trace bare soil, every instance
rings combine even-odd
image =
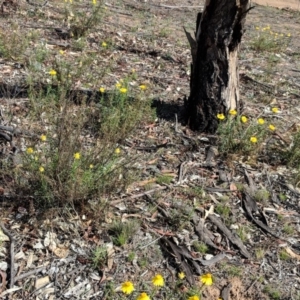
[[[179,299],[170,295],[172,290],[181,291],[180,299],[187,299],[185,292],[193,282],[198,283],[200,275],[210,271],[214,277],[214,284],[203,291],[203,299],[229,299],[233,300],[276,299],[287,300],[300,298],[300,192],[295,177],[296,171],[282,164],[273,154],[270,144],[277,146],[299,127],[300,73],[300,26],[299,1],[255,1],[260,4],[249,12],[240,55],[241,96],[244,103],[244,115],[256,117],[261,113],[275,122],[279,134],[271,137],[269,144],[258,146],[263,148],[261,157],[249,157],[239,153],[227,157],[223,152],[213,156],[211,164],[207,161],[208,151],[215,151],[217,138],[190,131],[183,121],[184,99],[189,95],[189,71],[191,59],[190,50],[182,27],[193,33],[197,14],[203,5],[196,0],[176,1],[109,1],[103,24],[90,32],[87,41],[89,53],[97,53],[92,69],[94,81],[78,82],[78,86],[96,90],[101,86],[109,87],[135,70],[138,76],[135,85],[146,84],[158,118],[151,124],[142,124],[122,145],[122,151],[140,156],[134,166],[140,171],[138,179],[125,191],[104,197],[107,205],[99,211],[98,201],[91,201],[80,208],[44,208],[34,199],[16,195],[0,181],[0,211],[1,221],[9,232],[0,238],[0,299],[122,299],[121,293],[113,293],[124,280],[132,280],[141,292],[156,273],[161,273],[166,281],[166,288],[153,299]],[[61,27],[55,0],[43,7],[38,9],[22,0],[16,8],[7,1],[0,22],[0,31],[19,30],[22,35],[38,25],[45,27],[38,29],[43,35],[43,43],[56,54],[60,49],[66,50],[66,59],[83,55],[69,40],[62,40],[51,27]],[[2,90],[0,102],[4,125],[14,125],[27,131],[34,131],[35,127],[27,122],[28,98]],[[256,52],[251,47],[251,42],[257,34],[256,27],[269,26],[276,32],[291,36],[285,51],[280,53]],[[26,82],[26,59],[20,62],[13,59],[2,58],[0,53],[1,84],[13,86]],[[109,229],[112,222],[117,219],[124,221],[134,220],[141,225],[126,245],[118,247],[113,244],[113,237]],[[264,199],[251,199],[257,205],[250,216],[241,186],[253,193],[266,189],[270,194]],[[92,261],[94,250],[99,246],[106,247],[109,255],[101,265],[95,268]],[[208,212],[221,205],[228,207],[230,221],[220,214],[212,214],[222,222],[221,227]],[[194,245],[204,239],[204,235],[210,243],[206,254],[201,253]],[[280,108],[281,114],[274,117],[268,110],[270,103]],[[184,271],[187,276],[178,288],[178,271]],[[14,286],[9,287],[12,262],[15,270]],[[101,49],[101,41],[108,41],[112,46],[106,52]],[[158,180],[167,175],[173,179],[166,184]],[[17,142],[26,144],[26,136],[21,136]],[[98,72],[110,64],[110,72]],[[287,224],[292,228],[291,232],[283,230]],[[198,230],[202,221],[206,229]],[[31,45],[30,51],[35,51],[37,45]],[[234,243],[238,237],[240,244]],[[284,258],[283,252],[290,254]],[[214,263],[213,258],[221,258]],[[44,69],[39,76],[46,74]]]

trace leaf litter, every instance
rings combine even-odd
[[[185,272],[189,284],[194,284],[198,276],[210,271],[216,279],[215,285],[204,292],[203,299],[269,299],[264,289],[270,285],[280,290],[283,299],[299,296],[299,256],[300,252],[299,227],[299,192],[297,187],[291,184],[292,171],[278,163],[271,146],[287,140],[285,133],[299,121],[296,113],[299,96],[296,90],[300,80],[297,71],[300,67],[294,58],[299,42],[296,35],[292,37],[287,53],[280,53],[281,60],[277,70],[269,71],[263,61],[267,58],[262,54],[258,56],[247,46],[256,25],[268,23],[279,29],[285,21],[287,26],[300,27],[294,21],[298,12],[261,7],[252,10],[247,20],[247,29],[241,49],[241,94],[248,115],[255,115],[266,106],[259,99],[271,94],[285,115],[277,116],[278,126],[282,128],[278,136],[272,136],[264,151],[264,160],[248,164],[247,158],[234,157],[229,161],[220,161],[222,157],[216,146],[217,137],[193,133],[181,123],[184,101],[189,92],[189,73],[190,53],[182,26],[194,28],[197,10],[187,7],[200,4],[189,0],[188,5],[180,7],[173,1],[142,3],[126,1],[120,5],[114,2],[107,6],[108,12],[101,31],[89,33],[90,52],[98,53],[98,42],[110,39],[114,47],[113,51],[106,51],[91,65],[91,72],[98,74],[99,70],[112,62],[111,71],[104,74],[94,82],[77,82],[77,88],[91,92],[100,86],[112,86],[133,69],[138,73],[139,81],[149,85],[158,118],[155,123],[142,125],[132,137],[123,142],[123,149],[139,157],[134,166],[141,171],[140,180],[130,186],[125,193],[113,195],[107,202],[109,207],[104,216],[95,218],[91,212],[97,210],[97,204],[92,202],[78,214],[73,211],[65,213],[56,210],[43,212],[33,204],[11,204],[9,187],[1,187],[2,202],[1,213],[3,237],[0,250],[1,259],[9,264],[1,264],[1,296],[10,295],[15,298],[76,299],[105,299],[106,286],[111,282],[118,284],[124,282],[124,276],[138,284],[147,281],[156,273],[162,273],[169,285],[173,286],[177,271]],[[31,132],[33,127],[24,119],[27,99],[26,72],[21,63],[1,60],[1,111],[5,113],[12,110],[16,116],[13,123],[23,131]],[[57,11],[52,3],[43,9],[50,11],[54,21],[39,21],[45,28],[39,28],[44,34],[44,41],[49,48],[64,47],[67,61],[79,55],[71,41],[62,41],[62,35],[54,28]],[[131,219],[139,221],[141,225],[125,246],[115,246],[109,227],[117,217],[124,223]],[[104,247],[108,255],[97,268],[92,268],[93,251],[98,247]],[[15,270],[13,286],[6,290],[11,261]],[[292,224],[294,229],[292,234],[287,235],[278,216]],[[200,241],[208,246],[207,253],[201,253],[195,246],[194,241]],[[261,201],[256,201],[257,191],[266,190],[271,194]],[[14,20],[24,29],[33,24],[24,18]],[[289,90],[285,87],[277,87],[277,82],[284,82],[295,90]],[[282,249],[291,256],[283,261],[281,254]],[[145,16],[145,26],[141,25],[140,12]],[[23,3],[19,9],[22,14],[28,7]],[[171,180],[166,183],[161,179],[167,174]],[[130,253],[135,253],[132,261],[127,259]],[[1,21],[1,28],[7,27],[8,23]],[[261,74],[268,75],[264,83]],[[12,244],[15,252],[13,256],[10,252]],[[282,201],[279,195],[284,195],[286,200]],[[10,236],[5,233],[5,227],[9,230]],[[4,8],[11,14],[10,6]],[[13,139],[5,136],[8,143]],[[132,32],[135,25],[138,32]]]

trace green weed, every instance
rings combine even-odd
[[[268,294],[269,295],[271,299],[276,300],[280,300],[281,298],[281,293],[277,290],[271,286],[267,286],[264,288],[264,292]]]
[[[163,175],[161,175],[157,177],[156,180],[157,184],[161,184],[159,185],[166,184],[166,185],[170,184],[173,179],[173,176]]]
[[[256,27],[256,34],[255,38],[251,41],[251,48],[256,51],[259,52],[265,52],[263,51],[272,52],[282,52],[285,50],[289,43],[290,38],[290,34],[286,34],[274,32],[272,31],[270,26],[265,26],[267,27],[259,28],[261,27]]]
[[[105,264],[107,260],[107,251],[106,247],[98,247],[93,251],[92,255],[92,259],[93,267],[96,268],[102,268]]]
[[[118,246],[122,246],[128,243],[133,236],[137,231],[138,230],[140,225],[138,221],[137,220],[133,220],[125,223],[119,222],[115,222],[111,225],[109,229],[109,233],[113,235],[113,240],[114,244]]]
[[[202,242],[194,241],[193,243],[193,247],[194,247],[196,251],[202,254],[203,254],[207,253],[208,249],[209,249],[207,245],[206,244]]]

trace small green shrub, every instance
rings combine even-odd
[[[202,254],[203,254],[207,253],[208,249],[209,249],[207,245],[206,244],[202,242],[194,241],[193,243],[193,247],[194,247],[196,251]]]
[[[256,51],[259,52],[265,52],[263,51],[270,52],[283,52],[287,47],[289,43],[290,39],[290,33],[286,34],[274,32],[272,31],[270,26],[265,26],[267,27],[259,28],[261,27],[256,27],[256,35],[254,38],[251,42],[251,48]]]
[[[271,299],[276,300],[280,300],[281,298],[281,293],[273,287],[271,286],[267,286],[264,288],[264,292],[268,294],[269,295]]]
[[[98,268],[103,268],[107,260],[107,251],[106,247],[98,247],[93,251],[92,256],[92,260],[93,266],[95,269]]]
[[[113,240],[114,244],[118,246],[122,246],[128,243],[135,233],[136,233],[140,226],[139,222],[136,220],[132,220],[125,223],[123,223],[119,221],[115,222],[111,225],[109,229],[109,233],[113,235]]]

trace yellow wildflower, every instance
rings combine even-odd
[[[273,113],[278,113],[279,111],[280,110],[276,107],[274,107],[271,109]]]
[[[105,48],[106,46],[107,48],[107,44],[104,40],[101,45],[101,46]]]
[[[90,164],[89,168],[92,169],[94,168],[94,165],[92,164]]]
[[[241,122],[244,123],[245,123],[249,120],[248,119],[246,116],[242,116],[241,118]]]
[[[115,154],[120,154],[121,151],[120,148],[116,148],[115,150]]]
[[[189,296],[188,300],[200,300],[200,298],[196,295],[194,295],[190,297]]]
[[[74,153],[73,157],[74,155],[74,159],[79,160],[81,156],[82,155],[78,152]]]
[[[121,88],[122,86],[123,85],[119,82],[117,82],[115,86],[118,88]]]
[[[233,109],[231,109],[230,111],[229,109],[229,114],[232,115],[236,115],[237,113],[237,111]]]
[[[184,272],[180,272],[179,274],[178,272],[178,276],[180,279],[184,279],[185,277],[185,273]]]
[[[40,166],[39,169],[39,170],[42,174],[45,170],[43,166]]]
[[[59,50],[59,53],[62,55],[66,54],[65,53],[65,51],[63,50]]]
[[[49,71],[49,74],[52,76],[56,76],[57,72],[56,71],[52,69],[52,70]]]
[[[127,93],[127,89],[125,88],[120,88],[119,91],[124,94]]]
[[[132,293],[134,290],[134,286],[132,282],[128,281],[127,281],[123,283],[121,287],[121,289],[123,293],[128,295]]]
[[[205,274],[200,277],[201,282],[205,285],[208,285],[209,286],[213,284],[213,282],[212,275],[209,273]]]
[[[103,93],[105,92],[105,89],[106,88],[103,87],[99,88],[99,90],[102,94]]]
[[[224,114],[217,114],[217,118],[220,120],[224,120],[225,118]]]
[[[258,124],[263,125],[265,122],[263,118],[259,118],[257,121]]]
[[[96,5],[97,4],[97,0],[92,0],[93,5]]]
[[[32,154],[34,151],[35,150],[31,147],[30,147],[26,149],[27,154]]]
[[[144,292],[142,293],[138,296],[136,300],[150,300],[150,297]]]
[[[257,138],[255,136],[251,136],[253,137],[250,137],[250,142],[253,143],[257,143]]]
[[[289,33],[288,32],[287,37],[290,37],[292,35]]]
[[[269,128],[271,131],[275,131],[276,127],[274,125],[270,124],[269,127]]]
[[[164,279],[162,275],[158,274],[154,276],[152,280],[153,285],[156,286],[164,286]]]
[[[142,90],[146,90],[147,88],[147,86],[145,85],[141,85],[138,87]]]
[[[47,136],[43,134],[40,136],[41,141],[45,142],[47,140]]]

